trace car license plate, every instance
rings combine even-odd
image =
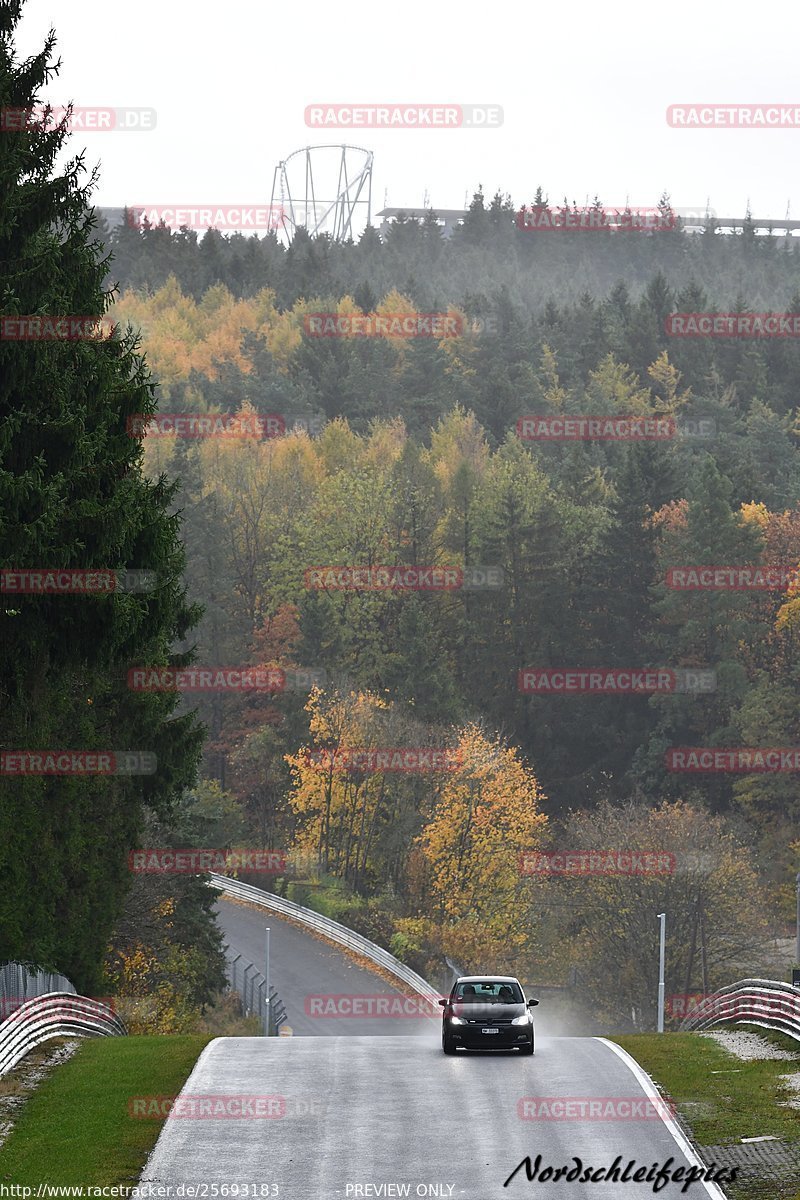
[[[480,1031],[484,1034],[496,1034],[499,1032],[498,1028],[487,1028],[485,1027]]]

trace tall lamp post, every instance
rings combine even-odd
[[[657,1029],[658,1033],[664,1033],[664,1011],[665,989],[665,926],[666,914],[662,913],[657,915],[660,922],[660,946],[659,969],[658,1004],[658,1024]]]
[[[266,987],[265,991],[266,999],[266,1036],[270,1036],[271,1028],[270,986],[270,927],[265,927],[266,938],[265,951],[265,977]]]

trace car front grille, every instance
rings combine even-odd
[[[480,1019],[467,1018],[467,1024],[474,1026],[476,1025],[489,1027],[502,1026],[510,1026],[512,1022],[510,1019],[500,1019],[487,1017]]]

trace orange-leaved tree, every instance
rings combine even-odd
[[[528,944],[528,914],[534,884],[520,870],[521,855],[539,846],[548,820],[540,810],[542,794],[533,772],[522,762],[515,747],[506,745],[499,736],[490,737],[478,726],[471,723],[460,730],[456,752],[459,765],[446,776],[431,806],[430,815],[417,841],[424,865],[424,894],[429,916],[439,924],[442,949],[465,965],[497,969],[504,962],[513,968]]]
[[[402,769],[368,757],[368,752],[442,746],[444,740],[431,729],[412,719],[398,706],[370,692],[312,691],[307,705],[312,746],[285,757],[292,770],[293,784],[289,799],[299,824],[294,848],[298,856],[316,860],[318,870],[343,878],[358,892],[369,892],[380,884],[396,888],[404,883],[407,854],[419,826],[425,800],[444,785],[445,772]]]

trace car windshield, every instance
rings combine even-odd
[[[523,1003],[523,998],[519,984],[504,981],[489,980],[480,982],[464,983],[459,983],[453,992],[453,1001],[459,1003]]]

